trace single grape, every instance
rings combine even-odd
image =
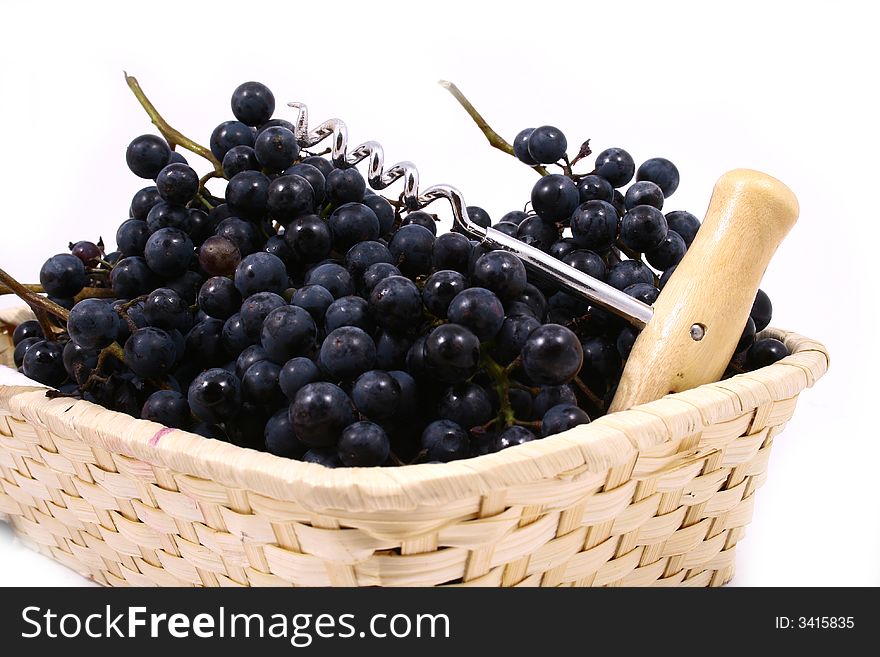
[[[419,290],[411,280],[402,276],[389,276],[377,283],[372,289],[368,302],[374,319],[379,326],[394,332],[404,332],[419,321],[422,315],[422,299]]]
[[[476,335],[466,328],[454,323],[448,323],[436,328],[427,335],[425,342],[425,356],[426,364],[439,379],[446,383],[455,383],[465,381],[476,373],[480,360],[480,341]]]
[[[239,313],[235,313],[225,321],[222,332],[221,339],[224,347],[229,355],[235,357],[241,353],[247,347],[255,343],[255,339],[249,336],[242,321]]]
[[[700,221],[693,214],[683,211],[674,211],[666,214],[667,223],[670,230],[674,231],[680,235],[688,247],[691,245],[700,227]]]
[[[287,408],[283,408],[272,415],[265,425],[264,434],[265,445],[268,452],[277,456],[295,459],[302,459],[309,449],[308,445],[300,441],[296,436],[292,426]]]
[[[155,185],[151,185],[136,192],[132,199],[130,206],[130,213],[132,218],[139,220],[145,220],[149,211],[161,198]]]
[[[363,277],[363,284],[362,286],[365,297],[368,298],[372,291],[379,282],[391,276],[401,276],[401,272],[392,264],[384,262],[379,262],[369,266],[364,272]]]
[[[271,171],[281,171],[292,165],[299,155],[299,148],[294,133],[285,127],[275,126],[262,130],[255,139],[254,150],[255,156],[262,167]]]
[[[631,326],[627,325],[620,332],[616,340],[616,346],[620,357],[624,360],[628,358],[638,334],[637,330]]]
[[[583,360],[583,352],[581,344],[574,333],[563,326],[556,324],[546,324],[535,329],[529,336],[522,350],[521,355],[523,368],[527,376],[536,383],[544,385],[557,385],[569,382],[580,370]]]
[[[375,329],[375,324],[370,313],[368,302],[360,296],[350,295],[335,300],[327,309],[324,320],[325,331],[330,332],[343,326],[355,326],[369,333],[373,333]]]
[[[367,333],[356,327],[346,326],[336,329],[329,333],[320,347],[318,361],[321,367],[335,380],[351,380],[375,366],[376,358],[376,350],[374,341]]]
[[[62,384],[67,377],[63,360],[63,348],[59,342],[48,340],[38,340],[25,349],[21,365],[24,375],[38,382],[51,387],[56,387]]]
[[[207,273],[214,276],[231,276],[241,261],[241,253],[237,245],[226,237],[218,236],[212,236],[205,240],[199,249],[198,259],[200,267]]]
[[[141,410],[140,417],[170,427],[182,429],[188,429],[192,423],[192,418],[186,398],[179,392],[171,390],[160,390],[153,393],[148,397]]]
[[[503,222],[512,223],[518,226],[528,217],[527,213],[519,210],[515,210],[506,213],[502,217],[500,221]]]
[[[315,447],[308,450],[302,457],[302,461],[317,464],[329,468],[336,468],[342,465],[337,452],[336,448],[320,447]]]
[[[491,340],[499,332],[504,320],[504,308],[501,302],[493,292],[484,288],[474,287],[462,291],[456,295],[450,303],[448,310],[448,317],[450,321],[469,329],[482,341]]]
[[[640,165],[636,174],[636,181],[650,181],[658,185],[665,197],[669,197],[675,192],[678,187],[680,179],[679,173],[675,165],[667,159],[658,157],[647,160]]]
[[[446,318],[449,305],[453,298],[468,286],[467,279],[457,271],[441,270],[432,274],[426,281],[422,291],[422,299],[427,310],[437,318]]]
[[[351,295],[355,293],[354,283],[350,274],[347,269],[340,265],[335,263],[325,263],[317,266],[308,271],[305,278],[306,285],[320,285],[329,291],[336,299],[346,296]]]
[[[404,218],[401,225],[419,225],[429,230],[435,237],[437,233],[437,220],[435,216],[423,211],[414,211],[408,213]]]
[[[537,215],[533,215],[522,222],[519,226],[517,238],[527,244],[543,251],[548,251],[553,244],[560,239],[560,229],[554,224],[544,220]],[[474,253],[478,250],[474,248]]]
[[[531,166],[537,165],[539,163],[530,155],[528,148],[529,139],[535,128],[527,128],[520,131],[516,136],[513,143],[514,155],[522,162]]]
[[[241,407],[241,387],[239,379],[233,374],[221,368],[212,368],[198,374],[188,388],[187,398],[192,414],[201,421],[214,424],[230,420],[237,415]]]
[[[351,424],[343,431],[338,444],[338,455],[342,465],[353,467],[371,467],[383,465],[388,458],[390,450],[390,441],[386,433],[380,426],[368,421],[362,421]]]
[[[750,314],[756,325],[756,331],[760,332],[768,326],[772,318],[772,305],[768,295],[760,288],[757,292]]]
[[[392,370],[398,368],[405,367],[407,353],[413,344],[413,340],[406,336],[397,334],[388,331],[380,330],[376,342],[376,348],[377,358],[376,362],[377,368],[385,370]]]
[[[13,345],[16,346],[23,340],[27,338],[35,337],[43,339],[44,335],[41,326],[37,320],[27,320],[17,325],[13,332]]]
[[[527,143],[528,152],[532,159],[539,163],[546,164],[550,164],[558,161],[564,156],[567,148],[567,140],[565,136],[559,129],[548,125],[537,127],[532,131],[528,138]]]
[[[171,151],[164,139],[154,135],[145,134],[135,138],[128,146],[126,152],[126,162],[130,170],[139,177],[149,179],[155,179],[158,174],[168,163],[171,156]]]
[[[596,158],[595,173],[608,181],[612,186],[616,188],[624,186],[632,179],[635,172],[635,164],[633,158],[628,152],[621,148],[610,148],[601,152]]]
[[[156,178],[156,186],[159,194],[166,202],[177,204],[185,204],[192,200],[199,189],[199,178],[197,173],[188,165],[180,163],[171,163],[164,167],[158,174]]]
[[[665,217],[657,208],[646,205],[639,205],[628,211],[621,219],[620,238],[622,243],[634,251],[643,252],[653,249],[659,246],[667,235],[668,227]]]
[[[148,294],[144,302],[143,313],[148,325],[166,330],[188,330],[192,323],[192,315],[187,304],[176,291],[169,288],[158,288]]]
[[[577,426],[589,423],[590,419],[586,412],[575,405],[569,404],[560,404],[549,409],[541,421],[541,432],[544,437],[561,433]]]
[[[232,148],[227,151],[222,160],[222,167],[224,176],[228,179],[230,179],[243,171],[260,171],[260,165],[256,157],[254,150],[251,146],[243,145],[239,145]]]
[[[266,407],[276,408],[283,403],[285,398],[279,385],[279,379],[281,367],[276,363],[269,360],[261,360],[248,367],[241,379],[242,398],[248,402]]]
[[[515,425],[505,429],[495,436],[491,444],[490,451],[495,452],[538,439],[531,431],[521,426]]]
[[[185,337],[185,353],[188,361],[197,362],[200,370],[206,367],[214,367],[222,365],[227,357],[223,340],[223,334],[224,322],[218,319],[207,318],[195,324]]]
[[[175,228],[162,228],[151,235],[146,243],[144,251],[144,259],[151,270],[160,276],[169,277],[178,276],[185,272],[193,258],[194,248],[190,237],[184,232]]]
[[[84,349],[71,340],[67,342],[62,351],[62,360],[64,368],[71,380],[75,382],[79,385],[85,384],[89,377],[93,372],[96,366],[100,352],[99,350]],[[31,345],[42,338],[28,338]],[[21,362],[16,357],[16,366],[20,366]],[[15,351],[18,352],[18,346]]]
[[[279,383],[282,391],[289,400],[293,401],[298,391],[307,384],[321,380],[321,373],[318,367],[311,359],[304,357],[294,357],[285,363],[281,369],[279,377]]]
[[[258,252],[247,256],[240,262],[235,271],[234,280],[235,286],[243,298],[259,292],[267,291],[281,294],[289,287],[286,267],[279,257],[264,252]]]
[[[755,341],[751,346],[746,353],[746,362],[749,370],[753,370],[768,366],[789,355],[790,352],[783,342],[773,338],[764,338]]]
[[[521,260],[511,253],[504,251],[491,251],[478,258],[471,273],[471,281],[474,286],[481,287],[491,290],[502,300],[509,300],[524,292],[527,282],[527,273]]]
[[[393,258],[387,246],[377,241],[370,240],[358,243],[352,246],[345,255],[345,265],[357,283],[362,285],[364,272],[372,265],[379,263],[385,263],[392,264]]]
[[[425,459],[431,461],[448,462],[469,457],[470,443],[468,435],[458,424],[449,420],[436,420],[428,425],[421,434],[420,444],[425,453]]]
[[[646,180],[634,183],[627,190],[624,198],[625,208],[628,210],[640,205],[648,205],[656,208],[659,210],[663,208],[664,196],[660,187],[654,183]]]
[[[645,253],[645,258],[650,265],[655,268],[661,270],[665,270],[678,264],[684,256],[687,249],[687,245],[681,236],[673,230],[669,229],[666,236],[660,244]]]
[[[531,284],[527,284],[523,292],[512,301],[523,303],[532,309],[536,318],[541,319],[546,315],[548,306],[547,300],[542,292],[535,286]]]
[[[578,185],[579,196],[581,203],[593,200],[598,200],[608,202],[612,201],[614,194],[614,189],[610,183],[606,179],[594,174],[590,174],[585,176],[579,180]]]
[[[491,225],[491,218],[486,210],[478,206],[467,206],[466,211],[468,218],[479,226],[485,228]]]
[[[464,274],[469,273],[468,262],[472,249],[470,242],[465,236],[459,233],[450,232],[440,235],[434,242],[432,256],[432,265],[435,270],[452,270]]]
[[[222,320],[226,320],[237,312],[241,306],[242,298],[231,279],[221,276],[215,276],[207,280],[201,287],[198,294],[198,304],[201,309],[210,316]]]
[[[316,208],[316,201],[314,189],[306,178],[294,174],[277,177],[268,184],[266,196],[266,206],[270,215],[274,219],[283,223],[287,223],[299,216],[313,213]]]
[[[638,282],[624,288],[623,292],[628,295],[639,300],[648,305],[653,305],[659,295],[659,289],[652,284],[643,282]]]
[[[438,400],[437,413],[440,419],[450,420],[466,430],[486,424],[492,415],[492,406],[487,392],[481,387],[472,383],[459,383],[447,388]]]
[[[162,200],[155,204],[148,213],[146,220],[146,224],[151,234],[162,228],[177,228],[186,232],[190,231],[191,225],[190,216],[186,208],[182,205],[178,205]]]
[[[54,255],[45,261],[39,273],[40,284],[48,295],[60,297],[72,297],[79,293],[86,285],[87,279],[83,261],[70,253]]]
[[[134,219],[129,219],[122,223],[117,230],[116,237],[117,246],[123,256],[143,256],[144,248],[149,237],[150,231],[145,221]]]
[[[492,228],[507,235],[511,237],[517,237],[519,229],[519,225],[514,223],[508,222],[500,222],[493,225]]]
[[[284,234],[284,238],[288,245],[301,261],[309,263],[316,262],[324,259],[330,254],[332,241],[330,230],[326,222],[316,215],[309,215],[300,216],[289,224]]]
[[[100,349],[107,346],[117,339],[119,317],[113,308],[106,301],[98,299],[84,299],[76,304],[70,312],[67,325],[68,332],[72,340],[85,349]]]
[[[400,386],[396,379],[386,372],[379,370],[370,370],[359,376],[353,385],[351,396],[357,410],[365,416],[373,420],[380,420],[393,417],[398,412],[401,396]]]
[[[363,198],[362,203],[371,209],[376,214],[380,227],[380,235],[385,235],[392,229],[395,219],[395,214],[394,209],[386,199],[376,194],[368,194]]]
[[[294,401],[289,407],[290,421],[299,440],[311,447],[329,447],[336,444],[343,430],[356,420],[354,409],[351,400],[342,389],[331,383],[317,382],[307,384],[298,391]]]
[[[133,256],[124,258],[117,263],[112,270],[110,280],[115,297],[125,299],[133,299],[146,293],[154,288],[155,275],[148,266],[144,258]]]
[[[606,278],[606,282],[613,287],[622,290],[635,283],[641,282],[646,283],[653,284],[654,280],[654,275],[648,267],[638,260],[623,260],[609,269]]]
[[[431,270],[434,235],[427,229],[418,225],[408,225],[402,227],[396,232],[389,245],[389,250],[392,255],[394,263],[403,274],[412,277],[426,274]]]
[[[265,175],[258,171],[243,171],[232,177],[226,185],[225,199],[231,211],[237,216],[252,220],[259,220],[265,216],[268,206],[268,192],[270,181]]]
[[[583,248],[595,251],[603,251],[613,246],[617,239],[619,221],[617,212],[611,204],[600,200],[590,200],[579,205],[574,211],[571,218],[572,237],[575,243]]]
[[[541,178],[534,186],[531,193],[531,200],[534,211],[544,220],[550,222],[561,222],[567,220],[578,205],[579,201],[579,194],[576,186],[569,177],[559,174],[550,174]]]
[[[322,326],[327,310],[334,300],[333,296],[327,289],[320,285],[305,285],[297,290],[293,295],[291,299],[291,305],[297,306],[306,310],[312,317],[314,322],[318,325]]]
[[[366,189],[366,183],[360,173],[354,167],[343,169],[334,169],[326,175],[326,181],[325,186],[327,199],[336,206],[351,202],[359,202],[363,200]]]
[[[599,255],[592,251],[583,249],[578,249],[572,251],[563,257],[562,261],[566,264],[599,280],[604,280],[606,272],[605,262]]]
[[[275,109],[275,99],[270,89],[263,84],[255,81],[248,81],[238,86],[233,93],[231,99],[231,109],[236,119],[249,126],[260,126],[270,119]]]
[[[675,271],[677,265],[674,265],[669,268],[665,270],[659,280],[659,284],[658,286],[660,290],[664,290],[663,289],[674,271]]]
[[[275,362],[281,364],[285,363],[294,357],[307,355],[315,348],[317,336],[317,329],[314,321],[309,313],[305,309],[291,305],[282,305],[269,312],[262,324],[261,335],[261,343],[268,357]]]
[[[241,145],[252,147],[254,146],[254,134],[250,127],[239,121],[225,121],[217,126],[211,134],[209,146],[213,154],[218,160],[222,161],[226,154],[231,148]]]
[[[92,242],[88,241],[79,241],[70,245],[71,254],[80,259],[86,267],[98,267],[98,260],[103,256],[102,249]]]
[[[146,327],[135,330],[124,344],[125,362],[134,373],[141,377],[151,379],[160,379],[170,372],[178,356],[178,350],[173,339],[166,331],[151,327]]]
[[[334,210],[328,220],[334,246],[337,251],[345,252],[360,242],[375,240],[380,236],[380,228],[378,219],[373,211],[363,203],[344,203]]]

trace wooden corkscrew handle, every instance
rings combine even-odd
[[[716,183],[704,221],[691,246],[665,285],[654,306],[654,316],[635,341],[609,412],[622,410],[720,379],[733,354],[747,320],[762,277],[773,254],[798,217],[798,202],[791,190],[775,178],[753,170],[737,169],[725,174]]]

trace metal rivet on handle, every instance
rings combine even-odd
[[[695,341],[701,341],[704,337],[706,333],[706,326],[700,323],[696,323],[691,326],[690,330],[690,334],[691,338]]]

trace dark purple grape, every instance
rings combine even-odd
[[[373,211],[367,205],[353,202],[344,204],[336,208],[330,216],[328,221],[334,246],[337,251],[346,252],[360,242],[375,240],[380,236],[380,228],[378,219]]]
[[[677,265],[682,259],[687,249],[687,245],[678,233],[670,229],[661,243],[657,246],[645,253],[645,258],[650,265],[655,268],[661,270],[665,270]]]
[[[419,225],[429,230],[435,237],[437,233],[437,220],[435,216],[423,211],[414,211],[409,213],[404,217],[401,225]]]
[[[219,276],[232,276],[241,261],[241,253],[238,247],[233,241],[221,236],[212,236],[205,240],[199,249],[198,260],[201,267],[208,275]]]
[[[378,325],[393,332],[405,332],[411,327],[418,324],[422,316],[422,299],[419,290],[411,280],[402,276],[389,276],[380,281],[373,287],[368,301],[373,317]]]
[[[625,208],[628,210],[640,205],[648,205],[661,210],[663,206],[664,198],[662,190],[655,183],[648,181],[641,181],[633,184],[627,190],[624,198]]]
[[[224,176],[228,179],[230,179],[243,171],[260,171],[260,165],[251,146],[243,145],[239,145],[232,148],[227,151],[222,160],[222,167]]]
[[[151,235],[146,243],[144,251],[144,259],[151,270],[157,274],[166,278],[179,276],[186,271],[194,257],[193,244],[188,234],[176,228],[162,228]]]
[[[337,448],[340,461],[344,466],[355,467],[371,467],[383,465],[388,458],[390,451],[390,441],[384,430],[379,426],[371,422],[359,421],[345,428],[340,438]]]
[[[541,178],[534,186],[531,193],[531,200],[534,211],[543,219],[548,222],[560,222],[568,220],[572,213],[578,205],[579,201],[578,189],[571,179],[561,174],[550,174]]]
[[[253,147],[254,145],[254,134],[250,127],[239,121],[225,121],[217,126],[211,134],[209,146],[213,154],[218,160],[222,161],[228,151],[235,146],[243,145]]]
[[[488,395],[483,388],[472,383],[459,383],[446,389],[438,401],[437,413],[440,419],[451,420],[466,430],[483,425],[491,419],[492,413],[492,406]]]
[[[559,129],[549,125],[545,125],[534,129],[529,136],[527,142],[527,146],[529,154],[534,161],[544,164],[550,164],[558,161],[564,156],[567,148],[567,140],[565,136]]]
[[[558,324],[545,324],[532,331],[523,347],[521,354],[523,368],[527,376],[536,383],[543,385],[558,385],[569,382],[580,370],[583,360],[583,352],[580,342],[572,331]]]
[[[532,409],[534,416],[538,419],[542,418],[550,408],[560,404],[577,404],[577,398],[571,386],[567,385],[558,385],[543,386],[533,402]]]
[[[764,330],[769,324],[772,318],[772,305],[768,295],[761,288],[757,292],[756,297],[749,315],[754,321],[758,332]]]
[[[146,293],[154,288],[155,275],[148,266],[144,258],[133,256],[124,258],[117,263],[112,270],[110,280],[115,297],[125,299],[133,299]]]
[[[520,131],[516,136],[513,143],[514,155],[522,162],[528,165],[533,166],[538,164],[530,154],[528,148],[529,139],[535,128],[527,128]]]
[[[368,302],[361,297],[354,295],[338,298],[327,309],[324,320],[325,331],[330,332],[343,326],[354,326],[360,328],[368,333],[373,333],[375,325],[369,310]]]
[[[288,409],[283,408],[270,417],[265,426],[264,435],[266,450],[277,456],[295,459],[302,459],[309,450],[309,446],[297,439],[290,420]]]
[[[422,299],[427,310],[437,318],[445,319],[449,305],[453,298],[468,286],[467,279],[457,271],[447,270],[442,270],[434,273],[427,279],[422,291]]]
[[[265,175],[258,171],[244,171],[235,175],[227,184],[225,194],[226,201],[231,211],[237,216],[252,220],[258,220],[264,217],[268,208],[268,192],[270,181]]]
[[[149,179],[155,179],[158,174],[168,163],[171,156],[171,151],[165,140],[155,135],[146,134],[135,138],[128,146],[126,152],[126,162],[130,170],[139,177]]]
[[[372,370],[364,373],[358,377],[353,386],[351,396],[357,410],[366,417],[373,420],[380,420],[393,417],[397,412],[400,404],[401,394],[400,386],[396,379],[386,372],[378,370]]]
[[[64,253],[50,257],[43,265],[39,274],[40,284],[48,295],[59,297],[73,297],[85,287],[87,280],[85,268],[83,261],[72,254]]]
[[[156,178],[156,185],[159,195],[167,202],[174,204],[185,204],[192,200],[199,189],[199,178],[197,173],[188,165],[180,163],[171,163],[164,167],[158,174]]]
[[[469,329],[482,341],[493,339],[500,329],[504,320],[504,308],[501,302],[493,292],[484,288],[474,287],[463,291],[456,295],[450,303],[448,310],[448,317],[450,321],[461,325]]]
[[[608,202],[612,201],[614,193],[614,189],[610,183],[604,178],[598,175],[590,174],[580,179],[577,186],[581,203],[593,200],[598,200]]]
[[[280,176],[269,183],[267,190],[266,203],[269,214],[274,219],[282,223],[286,223],[300,216],[312,213],[316,210],[316,196],[313,188],[306,178],[293,174]]]
[[[532,316],[507,316],[495,338],[495,343],[492,355],[499,364],[508,365],[520,354],[529,335],[542,324]]]
[[[644,303],[649,305],[653,305],[659,295],[659,291],[653,284],[641,282],[638,282],[624,288],[623,292]]]
[[[564,263],[596,279],[601,280],[605,280],[606,269],[604,261],[598,254],[592,251],[583,249],[577,249],[569,253],[562,258]]]
[[[422,433],[420,444],[425,453],[425,459],[431,461],[448,462],[469,457],[470,451],[470,442],[467,432],[454,422],[447,420],[436,420],[427,426]]]
[[[525,289],[527,282],[527,276],[525,268],[521,260],[516,256],[505,251],[491,251],[478,258],[471,273],[471,281],[474,286],[486,288],[493,292],[502,300],[510,300],[522,293]]]
[[[169,288],[158,288],[148,294],[144,302],[143,313],[148,325],[166,330],[187,330],[191,327],[192,319],[188,304],[183,300],[177,292]]]
[[[600,200],[592,200],[583,203],[574,210],[571,219],[571,227],[573,239],[578,245],[584,248],[596,251],[603,251],[613,246],[617,239],[618,233],[618,213],[611,204]]]
[[[62,384],[67,377],[63,360],[63,348],[59,342],[47,340],[37,340],[24,351],[21,365],[24,375],[38,382],[51,387],[56,387]]]
[[[454,323],[448,323],[440,326],[431,331],[425,338],[425,358],[427,366],[442,381],[446,383],[458,383],[466,380],[476,373],[480,360],[480,341],[476,335],[466,328]]]
[[[376,194],[366,194],[361,202],[371,209],[376,214],[380,227],[380,235],[385,235],[392,229],[395,219],[395,214],[394,209],[386,199]]]
[[[225,320],[235,314],[240,309],[242,298],[231,279],[220,276],[215,276],[207,280],[201,287],[198,294],[198,304],[201,309],[210,316],[218,319]]]
[[[753,370],[768,366],[789,355],[790,352],[783,342],[773,338],[764,338],[758,340],[753,343],[746,353],[746,362],[749,370]],[[29,356],[34,347],[27,353]]]
[[[343,390],[334,384],[323,382],[306,384],[298,392],[289,409],[290,421],[299,440],[311,447],[330,447],[336,444],[344,429],[356,420],[354,409],[350,399]]]
[[[277,294],[283,293],[288,287],[288,279],[286,267],[280,258],[265,252],[258,252],[247,256],[240,262],[235,271],[234,278],[235,286],[243,298],[259,292],[273,292]]]
[[[333,296],[327,289],[320,285],[305,285],[297,290],[293,295],[291,299],[291,305],[297,306],[308,311],[317,325],[323,326],[324,318],[327,310],[334,300]]]
[[[249,81],[238,86],[233,93],[231,99],[231,108],[236,119],[249,126],[260,126],[270,119],[275,109],[275,98],[271,91],[264,84],[254,81]]]
[[[635,165],[632,156],[626,151],[620,148],[610,148],[601,152],[596,158],[595,173],[608,181],[612,186],[616,188],[624,186],[632,179],[635,172]]]
[[[261,240],[256,224],[242,219],[238,217],[228,217],[218,223],[215,232],[216,236],[229,239],[238,249],[242,257],[261,250],[260,245]]]
[[[565,432],[573,427],[589,423],[590,419],[586,412],[575,405],[569,404],[560,404],[549,409],[541,421],[541,432],[544,437]]]
[[[661,190],[663,195],[667,198],[673,194],[678,187],[680,179],[679,173],[675,165],[667,159],[658,157],[647,160],[640,165],[636,174],[636,181],[650,181],[658,185]]]
[[[261,166],[270,171],[279,172],[292,165],[299,155],[299,146],[293,132],[287,128],[280,126],[271,126],[260,131],[256,137],[254,145],[254,153]]]
[[[620,238],[622,243],[631,249],[638,252],[644,252],[658,247],[666,236],[668,231],[668,226],[664,215],[656,208],[646,205],[639,205],[628,211],[621,219]]]
[[[734,351],[735,354],[740,354],[744,352],[752,346],[756,339],[756,326],[754,321],[750,316],[747,321],[738,343]]]
[[[343,266],[333,263],[325,263],[317,266],[308,271],[305,278],[306,285],[320,285],[330,292],[336,299],[346,296],[351,295],[355,293],[354,283],[350,273]]]
[[[166,331],[151,327],[145,327],[133,332],[124,344],[125,364],[138,376],[149,379],[160,379],[170,372],[178,357],[178,350],[173,339]]]
[[[218,319],[208,318],[197,323],[187,334],[185,340],[185,351],[187,360],[196,362],[201,367],[215,367],[223,364],[227,357],[223,341],[223,334],[224,322]]]
[[[136,192],[132,199],[130,207],[131,217],[138,220],[145,220],[149,211],[155,204],[161,200],[158,191],[153,184]]]
[[[261,329],[261,343],[268,357],[276,363],[282,364],[297,356],[304,356],[310,354],[315,348],[317,336],[317,331],[315,323],[311,316],[305,309],[292,305],[283,305],[274,309],[266,316]]]
[[[282,297],[272,292],[258,292],[246,298],[241,306],[240,313],[241,321],[248,335],[255,341],[259,341],[263,324],[266,318],[274,309],[288,305]]]
[[[297,218],[288,225],[283,237],[288,245],[300,260],[307,263],[317,262],[324,259],[330,254],[332,242],[330,230],[326,222],[316,215],[306,215]]]
[[[700,227],[700,221],[693,214],[683,211],[675,211],[665,214],[669,230],[674,231],[680,235],[688,247],[691,245]]]
[[[328,200],[335,205],[341,205],[346,203],[362,201],[366,190],[366,184],[362,176],[354,167],[343,169],[334,169],[327,174],[325,187]]]
[[[143,256],[144,247],[150,234],[150,231],[145,221],[134,219],[129,219],[121,224],[118,229],[116,235],[116,240],[117,246],[123,256]]]
[[[376,350],[374,341],[367,333],[357,327],[345,326],[334,330],[327,335],[320,348],[318,360],[319,364],[329,375],[334,380],[351,380],[374,367],[376,360]]]
[[[285,169],[283,173],[284,176],[295,175],[305,179],[309,184],[312,189],[314,201],[316,206],[323,202],[325,195],[325,190],[326,180],[324,174],[316,167],[309,164],[299,163]]]
[[[70,312],[67,323],[67,330],[72,340],[81,347],[88,350],[92,350],[104,348],[116,340],[118,334],[119,316],[107,301],[100,299],[84,299],[76,304]]]
[[[515,425],[505,429],[496,435],[490,446],[490,452],[497,452],[501,450],[538,439],[531,431],[521,426]]]
[[[624,260],[613,266],[608,271],[606,277],[606,282],[613,287],[622,290],[638,282],[653,284],[654,280],[654,274],[648,267],[638,260]]]
[[[431,270],[434,236],[428,229],[418,225],[409,225],[399,228],[390,242],[389,247],[394,263],[403,274],[412,277],[426,274]]]
[[[41,326],[37,320],[27,320],[17,325],[13,332],[13,345],[16,346],[23,340],[27,338],[35,337],[43,339],[44,335]]]
[[[472,249],[470,242],[463,234],[451,232],[440,235],[434,242],[432,256],[432,265],[435,270],[452,270],[464,274],[469,274],[468,264]]]
[[[320,381],[321,377],[321,373],[318,367],[311,359],[304,357],[295,357],[286,362],[281,369],[279,379],[279,383],[282,391],[289,400],[293,401],[298,391],[303,387],[309,383]]]
[[[265,407],[276,408],[284,402],[284,396],[279,385],[279,379],[281,367],[276,363],[269,360],[261,360],[250,366],[244,373],[241,379],[242,396],[245,401]]]
[[[160,390],[153,393],[148,397],[141,410],[140,417],[170,427],[182,429],[188,429],[192,423],[192,418],[186,397],[179,392],[171,390]]]
[[[235,418],[241,407],[241,392],[239,379],[233,374],[224,369],[213,368],[205,371],[196,376],[188,389],[187,400],[193,414],[201,421],[214,424]]]
[[[146,219],[146,223],[150,233],[154,233],[162,228],[177,228],[187,233],[191,228],[191,220],[187,208],[183,205],[177,205],[163,200],[155,204],[150,210]]]

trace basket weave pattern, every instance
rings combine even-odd
[[[764,483],[772,443],[794,411],[798,394],[825,373],[829,360],[823,345],[794,334],[770,329],[763,334],[784,340],[793,355],[769,367],[608,416],[557,436],[477,459],[397,468],[328,470],[319,465],[295,462],[137,420],[83,401],[46,398],[43,389],[0,385],[0,509],[28,545],[104,585],[289,586],[394,586],[405,585],[560,586],[722,585],[734,575],[734,549],[750,519],[757,489]],[[11,336],[0,331],[0,363],[11,364]],[[21,311],[1,311],[0,321],[10,327],[26,317]]]

